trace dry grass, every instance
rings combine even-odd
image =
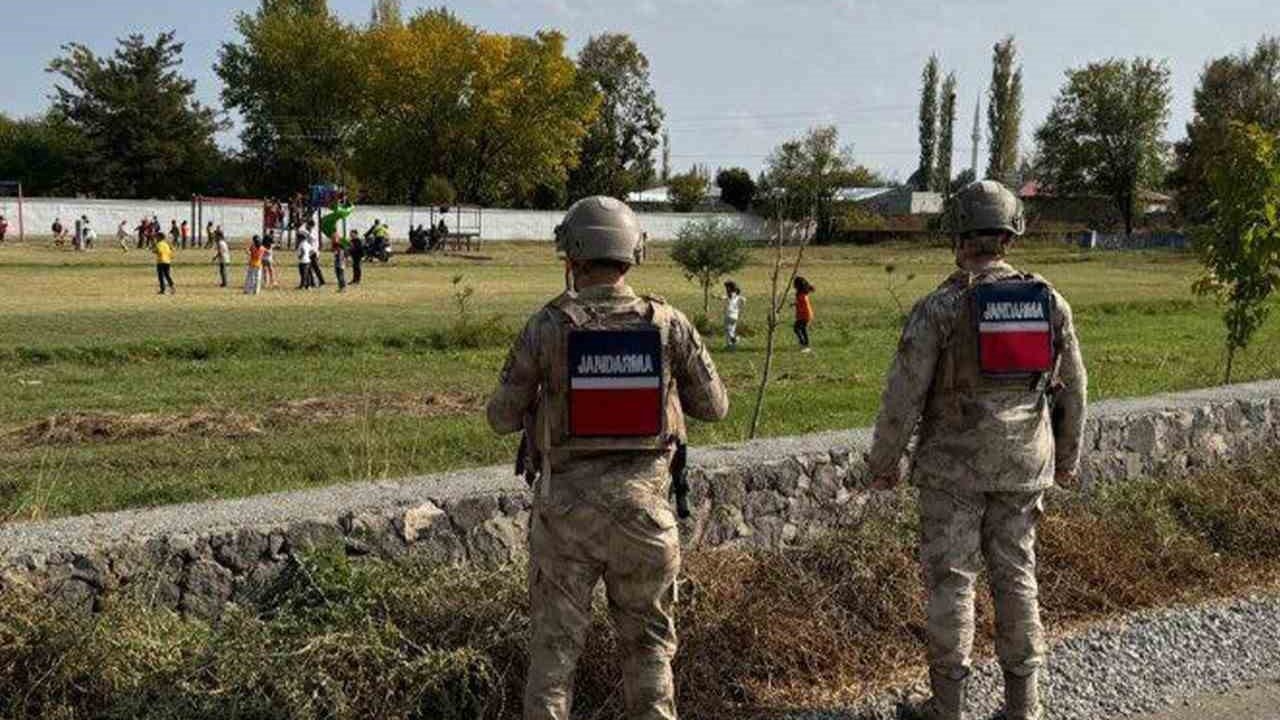
[[[0,596],[0,717],[295,718],[518,718],[528,619],[523,567],[488,572],[407,564],[351,563],[338,552],[300,559],[260,596],[258,610],[233,609],[215,626],[181,618],[125,593],[94,618],[46,606],[14,590]],[[923,620],[922,593],[915,554],[916,520],[909,490],[875,512],[811,544],[783,552],[712,551],[690,555],[678,608],[682,647],[675,666],[682,713],[688,717],[767,716],[781,710],[838,705],[920,671]],[[1047,626],[1058,632],[1136,609],[1226,595],[1270,583],[1280,572],[1280,455],[1256,464],[1191,480],[1141,482],[1102,489],[1090,498],[1055,496],[1041,531],[1042,600]],[[577,697],[583,718],[621,717],[618,665],[603,609],[600,605],[580,667]],[[990,608],[982,602],[979,622],[989,626]]]
[[[0,434],[0,444],[15,447],[63,446],[90,443],[195,436],[206,438],[240,439],[263,434],[267,430],[309,423],[323,423],[382,415],[425,418],[461,416],[476,412],[483,407],[483,398],[455,393],[429,393],[422,395],[368,395],[353,397],[319,397],[277,402],[260,415],[231,411],[198,411],[186,414],[87,412],[59,413]]]

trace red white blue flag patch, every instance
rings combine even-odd
[[[663,376],[661,336],[657,329],[610,331],[571,331],[568,340],[569,385],[569,418],[570,434],[575,437],[655,437],[661,434],[663,414],[662,380]]]
[[[1052,300],[1050,289],[1044,283],[1029,281],[991,283],[978,286],[975,290],[976,296],[979,345],[979,363],[983,373],[994,375],[1026,375],[1050,372],[1054,363],[1053,337],[1051,324]]]

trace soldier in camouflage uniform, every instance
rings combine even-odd
[[[996,650],[1004,672],[1007,719],[1028,720],[1042,716],[1037,677],[1045,651],[1035,576],[1035,535],[1044,491],[1055,483],[1073,486],[1077,476],[1086,406],[1086,376],[1068,302],[1040,278],[1020,273],[1003,260],[1008,247],[1025,226],[1019,200],[998,182],[980,181],[961,190],[953,204],[957,271],[915,306],[907,322],[887,382],[868,460],[874,488],[887,488],[897,484],[904,452],[915,434],[912,477],[920,491],[921,555],[927,591],[928,657],[933,697],[923,706],[927,717],[960,720],[974,634],[974,587],[983,559],[989,572],[996,613]]]
[[[728,414],[728,396],[699,334],[685,316],[656,297],[638,296],[623,280],[628,269],[641,257],[643,240],[636,217],[625,204],[612,198],[590,197],[571,206],[556,234],[576,286],[533,315],[509,354],[498,389],[487,405],[489,423],[499,434],[525,430],[536,474],[530,532],[531,659],[524,703],[525,720],[569,720],[574,672],[590,622],[593,588],[603,578],[622,656],[624,700],[628,719],[676,719],[671,663],[677,645],[672,611],[680,562],[679,532],[668,498],[671,462],[676,445],[685,439],[685,414],[711,422]],[[645,363],[621,364],[598,354],[589,361],[573,359],[572,334],[592,331],[648,333],[661,368],[652,368],[651,384],[629,376],[609,378],[584,387],[605,387],[604,406],[579,391],[575,371],[631,372]],[[654,431],[624,429],[642,418],[618,417],[635,396],[652,398]],[[582,427],[592,422],[614,427],[591,431]],[[619,383],[643,389],[608,392]]]

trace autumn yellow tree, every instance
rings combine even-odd
[[[599,105],[596,93],[565,54],[565,37],[557,32],[543,32],[531,37],[484,32],[465,23],[446,10],[422,11],[404,25],[374,27],[363,37],[369,64],[366,89],[368,113],[359,150],[362,177],[393,195],[416,201],[428,177],[437,175],[448,179],[465,202],[527,204],[539,186],[561,184],[577,160],[576,149]]]

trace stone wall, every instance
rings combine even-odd
[[[0,580],[35,584],[54,595],[92,608],[104,595],[131,583],[146,582],[149,594],[172,606],[201,615],[216,615],[227,601],[241,599],[284,568],[290,553],[337,544],[352,555],[394,558],[412,554],[445,562],[493,565],[511,561],[522,553],[531,500],[508,467],[494,467],[393,482],[351,484],[316,490],[79,517],[0,528]],[[681,527],[686,546],[696,548],[736,545],[776,547],[818,531],[855,511],[865,500],[867,430],[851,430],[693,450],[691,454],[692,518]],[[1152,475],[1181,474],[1225,463],[1280,444],[1280,380],[1140,399],[1102,402],[1091,408],[1084,473],[1085,483],[1124,481]]]
[[[172,220],[191,222],[191,205],[189,201],[168,201],[44,198],[27,198],[22,212],[27,236],[48,236],[54,219],[60,219],[68,233],[72,233],[76,218],[86,215],[98,237],[98,245],[105,248],[113,247],[116,229],[123,219],[131,234],[142,217],[157,216],[166,232]],[[552,240],[555,227],[563,217],[563,211],[484,209],[481,221],[481,239],[493,241],[520,240]],[[651,239],[661,241],[671,240],[685,223],[707,217],[717,217],[739,227],[748,240],[762,240],[765,236],[765,222],[758,216],[733,212],[725,213],[692,213],[638,212],[642,227]],[[230,239],[243,239],[261,233],[263,218],[261,205],[206,206],[203,217],[205,222],[221,225]],[[350,226],[363,230],[379,219],[388,224],[395,239],[405,240],[411,223],[425,223],[424,208],[413,210],[404,206],[358,206],[350,219]],[[18,235],[16,206],[8,212],[11,237]],[[456,224],[450,216],[446,221],[451,228]]]

